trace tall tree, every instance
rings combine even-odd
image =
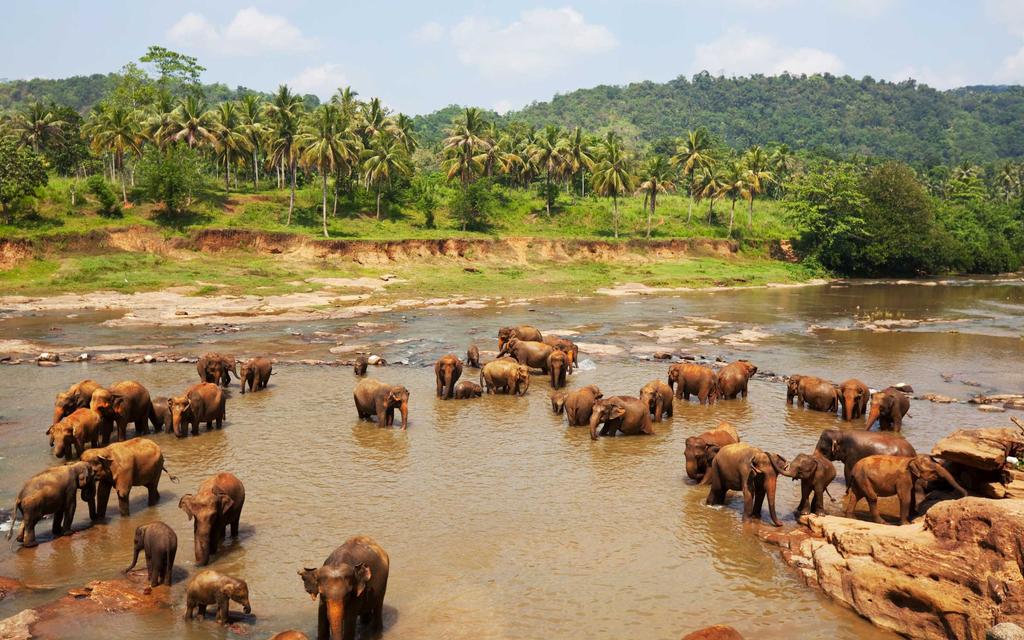
[[[24,110],[15,114],[12,120],[13,129],[20,136],[24,143],[28,144],[36,154],[40,153],[49,145],[62,143],[64,135],[63,129],[67,123],[61,119],[53,105],[48,107],[39,102],[33,102]]]
[[[169,136],[175,142],[184,142],[191,148],[198,148],[215,143],[214,129],[217,123],[213,112],[207,110],[205,101],[195,95],[189,94],[182,98],[172,114]]]
[[[248,141],[248,145],[252,155],[253,175],[253,186],[255,190],[259,190],[259,164],[261,144],[266,133],[266,129],[263,122],[263,114],[264,106],[261,97],[257,94],[247,94],[241,98],[239,106],[244,135]]]
[[[755,145],[748,150],[743,156],[744,177],[749,187],[748,204],[748,228],[752,228],[752,217],[753,203],[755,196],[764,192],[777,178],[771,169],[771,158],[761,146]]]
[[[714,202],[721,197],[724,180],[718,162],[706,166],[694,174],[691,185],[691,193],[699,200],[709,200],[708,223],[712,224],[714,220]]]
[[[617,204],[618,198],[633,191],[634,177],[630,169],[628,156],[622,148],[620,140],[610,131],[606,138],[601,144],[599,155],[599,161],[594,170],[592,179],[594,191],[603,197],[611,197],[613,201],[613,221],[614,237],[619,238],[619,213]]]
[[[586,135],[580,127],[575,127],[573,131],[566,137],[564,145],[565,151],[566,167],[572,177],[579,176],[580,180],[581,196],[585,196],[586,173],[592,169],[595,163],[592,147]]]
[[[247,152],[249,148],[249,142],[238,105],[233,102],[224,102],[217,106],[216,115],[216,121],[213,130],[214,145],[216,150],[223,158],[225,169],[225,190],[230,192],[230,183],[232,158]]]
[[[113,174],[120,176],[123,203],[127,206],[125,159],[128,154],[140,152],[140,125],[137,111],[117,104],[99,108],[94,112],[86,130],[92,137],[94,148],[111,153]]]
[[[737,160],[733,160],[725,164],[725,168],[721,175],[721,184],[718,191],[718,197],[731,199],[731,203],[729,223],[730,236],[734,225],[734,218],[736,202],[741,198],[749,200],[752,196],[751,185],[747,176],[747,171],[742,162]]]
[[[286,225],[290,225],[291,218],[294,210],[298,153],[296,139],[305,107],[301,96],[296,95],[285,85],[281,85],[266,109],[270,124],[271,152],[276,162],[282,167],[287,166],[289,170],[290,188],[289,206]]]
[[[442,146],[445,157],[442,166],[449,180],[458,179],[464,188],[484,171],[484,156],[493,144],[484,135],[486,124],[480,111],[474,108],[467,108],[461,117],[455,120],[450,128]]]
[[[691,183],[687,222],[690,223],[692,216],[693,196],[694,192],[693,185],[695,174],[703,171],[713,165],[715,161],[713,153],[713,144],[710,136],[704,128],[688,131],[686,137],[678,141],[676,152],[670,159],[671,164],[679,168],[684,179]]]
[[[372,138],[370,146],[365,150],[363,155],[362,170],[363,178],[366,188],[376,190],[376,218],[380,221],[382,191],[385,186],[390,187],[395,177],[402,177],[410,175],[412,171],[405,148],[397,138],[386,131],[380,131]]]
[[[527,149],[531,162],[545,173],[545,190],[544,195],[547,215],[550,216],[554,197],[552,180],[557,178],[565,167],[566,151],[566,146],[559,129],[553,125],[549,125],[536,135]]]
[[[675,187],[675,173],[667,160],[661,155],[650,157],[644,165],[638,177],[640,183],[637,192],[644,194],[644,207],[647,212],[646,238],[651,236],[652,221],[656,213],[658,195],[673,191]]]
[[[341,127],[340,113],[337,106],[329,103],[319,106],[310,116],[295,141],[296,145],[301,151],[302,162],[308,167],[315,168],[320,175],[322,187],[322,216],[324,237],[329,237],[327,226],[327,179],[341,163],[349,161],[354,152]]]

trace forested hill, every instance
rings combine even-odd
[[[592,132],[612,128],[643,145],[663,147],[687,129],[704,127],[733,149],[777,142],[802,150],[843,157],[857,155],[895,158],[926,166],[967,160],[980,163],[1024,156],[1024,86],[976,86],[941,92],[912,81],[897,83],[832,75],[716,78],[704,73],[689,79],[681,77],[666,83],[643,82],[622,86],[602,86],[574,91],[505,115],[504,121],[522,121],[537,126],[553,123],[566,127],[580,126]],[[416,119],[417,131],[424,143],[438,142],[455,109],[451,107]]]

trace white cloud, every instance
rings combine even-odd
[[[746,75],[758,73],[769,75],[776,75],[786,72],[793,74],[831,73],[837,74],[842,72],[843,62],[834,54],[823,50],[806,47],[791,47],[780,43],[771,37],[752,34],[739,27],[728,28],[718,39],[707,43],[699,44],[695,47],[694,71],[706,70],[716,75]]]
[[[286,82],[294,91],[300,94],[315,94],[323,100],[328,99],[339,87],[346,86],[349,82],[340,65],[329,63],[304,69],[298,75]]]
[[[558,69],[568,67],[583,57],[608,51],[617,46],[618,41],[607,27],[587,22],[581,13],[569,6],[558,9],[534,9],[521,12],[518,19],[508,24],[502,24],[493,19],[478,17],[466,17],[451,29],[450,37],[461,62],[491,76],[546,75]]]
[[[192,12],[186,14],[168,30],[167,37],[173,43],[228,55],[257,55],[267,53],[294,53],[311,51],[318,45],[316,39],[305,36],[300,29],[281,16],[264,13],[253,7],[240,9],[226,26],[218,27],[201,14]]]
[[[1024,83],[1024,46],[1015,53],[1003,59],[1002,64],[997,73],[997,79],[1002,82],[1011,83]]]
[[[968,82],[966,74],[959,68],[935,69],[929,66],[919,67],[910,65],[887,77],[893,81],[898,82],[909,79],[913,79],[920,83],[936,89],[943,90],[965,86]]]
[[[513,109],[513,105],[511,101],[506,99],[501,99],[494,103],[493,110],[497,113],[503,115],[507,113]]]
[[[419,27],[413,34],[413,39],[417,42],[423,44],[432,44],[437,43],[444,39],[446,32],[445,26],[435,21],[428,21]]]
[[[1013,35],[1019,37],[1024,38],[1024,0],[986,0],[985,4],[986,12],[991,19],[1004,27]]]

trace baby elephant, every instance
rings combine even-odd
[[[803,454],[797,455],[785,470],[780,471],[781,474],[790,477],[794,480],[801,479],[801,499],[796,512],[803,515],[813,510],[815,514],[824,515],[823,495],[828,492],[828,486],[836,476],[836,471],[832,462],[816,453],[811,455]],[[814,499],[809,500],[812,490]]]
[[[454,393],[454,399],[468,399],[482,397],[483,388],[478,384],[471,381],[461,381],[455,386]]]
[[[162,522],[156,522],[146,525],[140,526],[135,530],[133,557],[132,564],[123,571],[127,574],[136,566],[140,551],[144,551],[147,565],[147,569],[150,586],[154,588],[162,584],[171,585],[173,568],[177,547],[177,537],[174,531],[169,526]]]
[[[925,455],[912,456],[872,455],[858,461],[852,471],[845,507],[845,516],[853,518],[856,504],[862,497],[867,500],[872,520],[879,523],[883,522],[878,512],[877,503],[878,497],[898,495],[900,502],[900,524],[907,524],[911,515],[916,515],[916,508],[925,500],[925,489],[930,481],[943,479],[964,498],[968,492],[953,478],[951,474],[932,457]]]
[[[256,357],[248,360],[241,365],[240,378],[241,393],[246,394],[246,385],[248,384],[250,391],[262,390],[266,388],[272,373],[272,363],[269,359],[262,357]]]
[[[196,608],[201,618],[205,617],[207,605],[217,605],[216,621],[225,626],[229,621],[229,604],[232,600],[242,605],[245,614],[251,613],[247,583],[243,580],[224,575],[213,570],[203,570],[196,574],[187,586],[185,620],[194,619]]]
[[[409,392],[406,387],[399,385],[390,385],[371,378],[367,378],[359,382],[353,391],[353,396],[359,418],[369,420],[375,414],[378,419],[378,427],[391,427],[394,422],[394,414],[396,409],[400,411],[402,418],[402,429],[406,430],[408,421],[408,412]]]
[[[466,364],[471,367],[480,368],[480,353],[479,349],[475,344],[471,344],[467,350]]]

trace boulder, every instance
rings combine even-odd
[[[713,626],[698,630],[683,636],[681,640],[743,640],[743,636],[736,631],[733,627],[726,625],[713,625]]]
[[[985,636],[986,640],[1024,640],[1024,628],[1014,623],[1000,623],[988,630]]]
[[[938,441],[931,452],[934,456],[969,467],[985,470],[995,470],[1002,469],[1006,463],[1007,456],[1017,455],[1024,451],[1024,433],[1015,428],[983,428],[979,429],[964,429],[958,430]]]

